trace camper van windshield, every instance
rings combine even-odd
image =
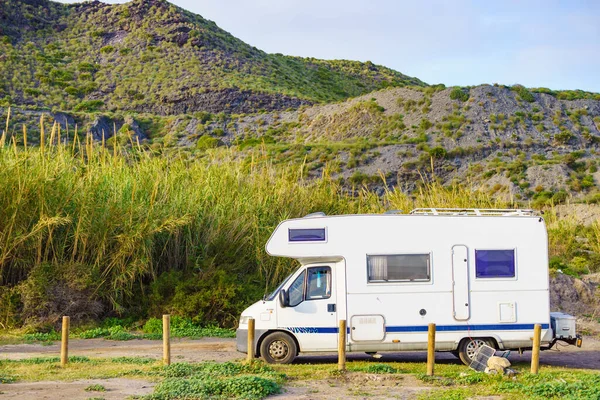
[[[280,290],[292,276],[293,274],[292,272],[291,274],[287,276],[277,288],[267,296],[265,298],[266,300],[271,301],[273,300]]]

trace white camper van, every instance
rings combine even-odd
[[[497,349],[531,349],[534,324],[542,324],[542,348],[550,348],[557,339],[580,345],[582,340],[576,335],[574,318],[562,313],[550,321],[547,234],[544,219],[529,210],[417,209],[408,214],[354,215],[326,216],[320,212],[303,218],[287,220],[279,224],[266,245],[266,251],[271,255],[298,259],[300,267],[279,285],[275,291],[246,309],[241,315],[237,338],[237,351],[247,352],[248,318],[255,318],[255,353],[271,363],[289,363],[301,352],[331,352],[337,350],[339,320],[347,320],[347,350],[371,353],[383,351],[426,350],[428,323],[437,324],[436,351],[451,351],[468,364],[479,346],[485,343]],[[561,326],[561,332],[555,332],[550,324]]]

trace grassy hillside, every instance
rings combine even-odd
[[[5,0],[0,5],[0,96],[4,104],[52,107],[74,111],[113,110],[131,110],[167,114],[200,111],[252,112],[261,109],[284,109],[308,103],[340,100],[387,86],[422,85],[420,81],[385,67],[351,61],[329,61],[267,54],[245,43],[219,28],[216,24],[162,0],[136,0],[120,5],[109,5],[97,2],[66,5],[45,0]]]

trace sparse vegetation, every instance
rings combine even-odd
[[[469,94],[468,89],[458,88],[454,88],[450,93],[450,98],[453,100],[460,100],[458,101],[464,102],[468,101],[469,97],[470,97]]]
[[[518,95],[521,100],[525,101],[530,103],[535,101],[535,97],[532,94],[528,89],[521,85],[514,85],[512,88]]]

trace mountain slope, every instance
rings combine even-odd
[[[53,107],[69,110],[91,111],[98,110],[127,110],[165,114],[176,114],[197,111],[248,113],[263,109],[270,110],[292,108],[316,102],[341,100],[387,86],[424,85],[421,81],[384,67],[352,61],[329,61],[268,54],[248,45],[219,28],[212,22],[161,0],[137,0],[119,5],[108,5],[96,1],[72,5],[65,5],[45,0],[5,0],[0,5],[0,97],[6,104]]]

